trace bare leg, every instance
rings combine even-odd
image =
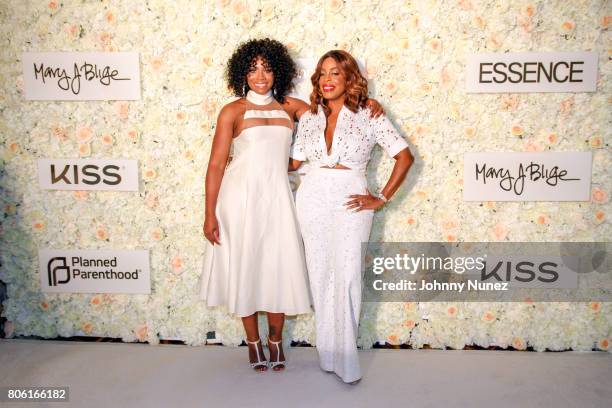
[[[285,318],[285,313],[272,313],[268,312],[269,336],[269,340],[276,342],[282,340],[282,332],[284,324]],[[277,345],[275,344],[269,344],[270,358],[270,362],[280,361],[284,361],[285,359],[282,347],[282,342]],[[285,367],[282,363],[273,368],[274,371],[279,371],[284,369]]]
[[[258,316],[257,312],[252,315],[246,317],[242,317],[243,325],[245,329],[247,341],[254,342],[259,341],[258,322]],[[255,363],[259,360],[264,360],[265,356],[263,352],[263,346],[261,342],[255,344],[251,344],[247,343],[249,351],[249,359],[251,363]],[[268,367],[263,365],[253,368],[257,371],[266,371]],[[258,353],[260,357],[258,359]]]

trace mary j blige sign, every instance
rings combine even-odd
[[[138,169],[136,160],[122,159],[39,159],[37,163],[39,184],[42,189],[65,190],[103,190],[126,191],[138,191]]]
[[[494,53],[472,54],[467,56],[466,77],[466,89],[468,93],[562,92],[595,92],[597,83],[597,52],[527,52],[525,53]]]
[[[489,153],[465,153],[464,158],[464,184],[463,197],[466,201],[590,201],[592,158],[592,152],[491,152]]]
[[[39,254],[39,271],[41,288],[43,292],[88,293],[150,293],[150,283],[149,250],[66,250],[40,249]]]
[[[140,82],[139,57],[137,52],[26,52],[22,54],[25,97],[29,100],[136,100],[140,99]]]

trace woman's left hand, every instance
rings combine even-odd
[[[366,105],[370,110],[370,117],[373,118],[377,118],[385,113],[383,107],[377,100],[370,98],[366,101]]]
[[[352,199],[344,204],[348,209],[352,209],[353,211],[358,212],[362,210],[376,210],[384,206],[385,202],[381,199],[373,195],[366,189],[367,194],[363,195],[355,194],[348,197]]]

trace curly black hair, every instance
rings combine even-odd
[[[229,87],[237,97],[245,97],[249,89],[246,78],[250,68],[255,64],[258,57],[262,58],[265,64],[271,68],[274,78],[274,84],[272,89],[274,98],[282,103],[287,95],[291,90],[293,86],[293,80],[297,75],[297,68],[295,63],[290,56],[287,48],[279,41],[268,38],[262,39],[253,39],[240,44],[227,63],[226,75]]]

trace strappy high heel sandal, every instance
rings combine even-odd
[[[268,367],[268,362],[264,357],[263,361],[260,356],[259,348],[256,346],[260,343],[260,339],[254,342],[248,341],[248,338],[246,343],[255,345],[255,349],[257,354],[257,359],[258,361],[254,363],[250,363],[251,368],[252,368],[256,371],[261,372],[266,371]],[[261,370],[257,369],[257,367],[265,367],[265,369],[261,369]]]
[[[270,349],[270,344],[274,344],[276,346],[277,350],[277,357],[276,361],[270,361],[269,366],[275,371],[281,371],[285,369],[286,365],[286,361],[284,360],[280,361],[280,351],[279,344],[282,343],[282,340],[276,341],[272,341],[268,336],[268,346]],[[273,369],[278,366],[282,366],[282,368],[275,370]]]

